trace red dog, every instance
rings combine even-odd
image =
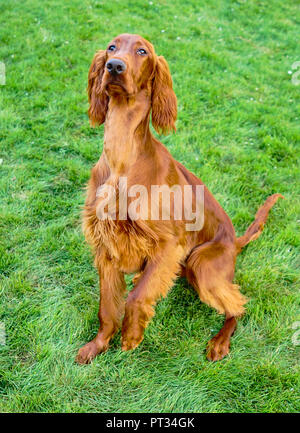
[[[145,329],[154,312],[154,306],[160,297],[166,296],[178,275],[184,275],[196,290],[201,300],[225,315],[225,323],[222,329],[208,344],[207,356],[209,360],[219,360],[229,353],[230,339],[237,326],[236,318],[244,313],[245,300],[237,285],[232,283],[236,259],[242,248],[261,234],[270,209],[281,195],[277,194],[270,196],[256,214],[256,218],[243,237],[236,238],[235,231],[228,216],[200,180],[172,157],[166,148],[149,132],[150,114],[152,109],[152,124],[156,130],[166,132],[174,130],[177,113],[177,103],[168,66],[164,58],[156,55],[153,46],[139,35],[124,34],[113,39],[106,50],[97,52],[90,68],[88,81],[89,117],[93,125],[105,123],[104,150],[99,160],[92,170],[83,217],[84,231],[87,239],[93,246],[96,266],[100,277],[100,306],[99,310],[100,328],[95,338],[79,350],[76,360],[80,363],[88,363],[99,353],[107,350],[110,340],[122,324],[122,349],[127,350],[136,348],[143,339]],[[114,218],[101,219],[97,215],[97,207],[103,203],[103,197],[98,197],[99,186],[115,188],[117,205],[120,204],[119,178],[126,178],[128,186],[142,185],[149,194],[153,185],[179,186],[182,190],[188,185],[192,186],[192,201],[195,206],[196,186],[204,187],[204,224],[199,230],[188,231],[184,217],[179,220],[175,217],[177,201],[172,201],[170,220],[159,219],[153,220],[147,210],[145,219],[121,218],[118,210]],[[125,285],[124,274],[135,273],[134,285],[125,302]],[[149,203],[140,200],[140,211]]]

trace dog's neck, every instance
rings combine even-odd
[[[108,109],[105,122],[104,141],[104,154],[112,176],[116,178],[126,175],[143,150],[143,148],[151,135],[149,127],[151,100],[149,94],[146,90],[138,93],[136,96],[129,98],[119,95],[110,97]]]

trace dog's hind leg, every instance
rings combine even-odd
[[[237,326],[237,322],[235,317],[231,317],[226,314],[225,322],[223,326],[219,332],[208,342],[207,351],[207,359],[211,361],[215,361],[220,360],[226,356],[229,352],[230,346],[230,341],[231,337],[234,333]]]
[[[236,317],[241,316],[244,312],[244,306],[246,299],[240,292],[238,286],[232,283],[234,273],[236,250],[233,246],[212,241],[199,246],[194,249],[186,261],[186,272],[188,281],[193,285],[200,297],[201,301],[213,307],[221,314],[226,314],[225,324],[218,334],[208,343],[207,358],[213,361],[220,360],[229,353],[230,343],[230,339],[234,332],[237,326]]]

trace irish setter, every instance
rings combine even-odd
[[[122,34],[111,41],[106,50],[97,51],[93,59],[88,76],[89,116],[92,125],[99,125],[105,122],[103,153],[91,172],[83,216],[83,227],[86,238],[93,248],[95,256],[95,263],[100,279],[100,303],[99,312],[100,328],[95,338],[80,349],[76,359],[78,363],[88,363],[98,354],[107,350],[111,339],[122,325],[122,350],[135,349],[143,340],[145,328],[154,314],[154,306],[160,298],[166,296],[178,275],[185,276],[198,294],[201,300],[226,316],[224,326],[208,343],[207,358],[213,361],[220,360],[229,353],[230,339],[237,326],[236,318],[243,314],[246,300],[233,280],[236,258],[244,246],[259,236],[262,231],[270,209],[281,195],[277,194],[270,196],[258,211],[254,221],[243,236],[237,238],[230,219],[200,179],[175,160],[161,142],[154,137],[150,130],[150,116],[152,112],[152,124],[156,131],[165,133],[175,130],[175,122],[177,115],[177,100],[172,87],[172,80],[166,60],[161,56],[157,56],[151,43],[137,35]],[[135,219],[121,218],[117,210],[115,217],[99,218],[97,208],[103,199],[97,192],[102,187],[108,185],[116,188],[117,205],[120,200],[118,182],[121,177],[126,178],[128,187],[141,184],[150,193],[151,185],[184,186],[189,185],[193,187],[193,204],[195,200],[195,186],[202,185],[204,189],[204,218],[202,227],[198,230],[187,230],[185,216],[179,220],[174,217],[176,203],[173,199],[170,219],[154,219],[150,217]],[[125,301],[126,288],[124,274],[135,274],[133,288]],[[140,201],[141,208],[146,202]]]

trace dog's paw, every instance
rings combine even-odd
[[[96,342],[92,340],[81,348],[79,350],[76,357],[75,361],[79,364],[87,364],[91,362],[99,353],[104,351],[108,348],[102,347],[96,344]]]
[[[222,335],[217,335],[211,339],[208,343],[207,350],[207,359],[210,361],[218,361],[224,358],[229,353],[230,349],[230,341],[229,339],[225,339]]]
[[[122,351],[126,351],[135,349],[140,344],[143,339],[143,337],[142,336],[139,340],[133,339],[122,339]]]

